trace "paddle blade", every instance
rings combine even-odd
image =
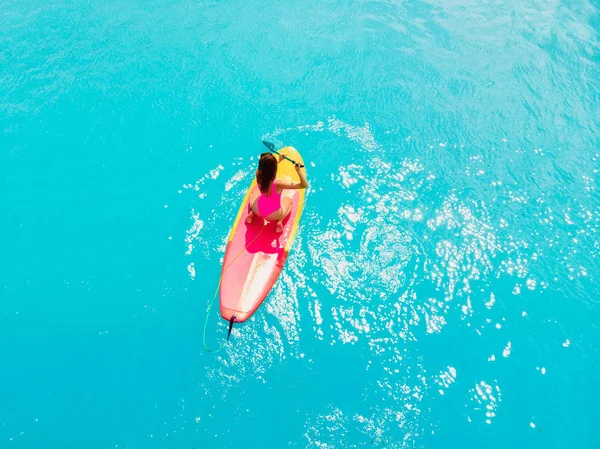
[[[262,142],[270,151],[274,151],[275,149],[275,145],[273,143],[266,141],[263,140]]]

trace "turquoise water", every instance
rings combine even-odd
[[[0,254],[0,448],[597,448],[600,352],[599,224],[600,110],[599,6],[597,2],[508,1],[504,2],[362,2],[320,1],[288,2],[170,1],[46,2],[27,0],[0,4]],[[227,235],[256,165],[262,137],[301,150],[311,183],[295,247],[272,294],[250,321],[234,329],[231,344],[216,356],[202,349],[202,332],[207,307],[218,282]],[[214,308],[209,322],[208,343],[215,348],[225,339],[226,325]]]

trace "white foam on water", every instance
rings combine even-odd
[[[475,405],[476,403],[475,410],[485,413],[483,418],[486,424],[490,424],[495,416],[499,405],[501,401],[501,392],[495,380],[492,386],[484,381],[481,381],[476,384],[474,388],[470,390],[471,400]]]
[[[191,227],[186,232],[185,241],[187,248],[186,255],[191,255],[193,251],[195,243],[199,240],[200,233],[204,225],[204,221],[200,219],[200,214],[196,212],[193,208],[191,211],[191,216],[193,223]]]
[[[193,262],[188,265],[188,271],[191,279],[194,280],[196,274],[194,264]]]

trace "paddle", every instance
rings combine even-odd
[[[275,146],[273,143],[266,141],[263,140],[262,143],[272,152],[280,156],[289,161],[295,165],[299,165],[301,169],[302,167],[303,169],[304,165],[298,163],[292,159],[286,156],[281,154],[277,151],[275,150]]]

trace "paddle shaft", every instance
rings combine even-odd
[[[301,168],[304,168],[304,165],[298,163],[292,159],[284,155],[282,155],[278,152],[274,150],[272,150],[274,153],[278,155],[283,157],[285,159],[289,161],[295,165],[297,165]]]
[[[298,163],[292,159],[286,156],[281,154],[273,148],[275,148],[273,143],[271,143],[263,140],[262,143],[272,152],[296,165],[297,165],[301,168],[304,168],[304,165]]]

